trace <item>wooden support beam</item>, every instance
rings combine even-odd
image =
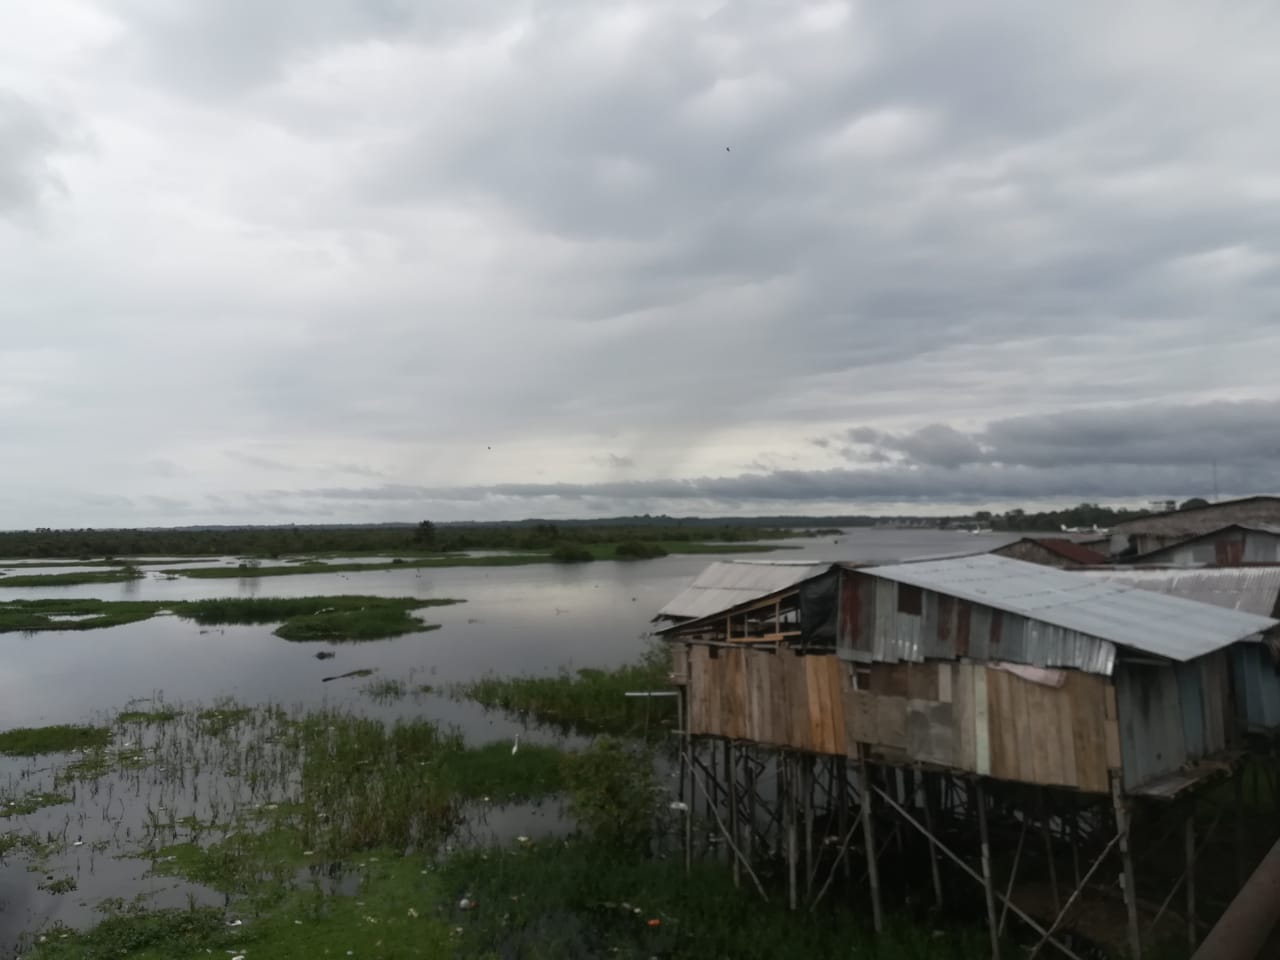
[[[817,894],[813,899],[810,906],[810,911],[814,910],[825,894],[831,883],[839,866],[842,862],[847,863],[848,859],[847,855],[851,839],[858,827],[864,812],[860,810],[854,823],[844,834],[837,855],[837,860],[832,864],[825,881]]]
[[[710,808],[715,818],[717,824],[725,838],[733,855],[741,861],[763,899],[767,902],[768,897],[759,879],[752,869],[750,863],[746,861],[738,847],[729,836],[727,830],[713,803]],[[703,783],[695,777],[694,781],[705,796],[709,797],[709,793]]]
[[[1185,822],[1184,850],[1186,858],[1186,927],[1188,948],[1194,950],[1197,942],[1198,934],[1196,923],[1195,867],[1196,857],[1194,817],[1195,816],[1194,798],[1189,806]]]
[[[734,762],[733,747],[732,742],[726,741],[724,745],[723,765],[725,786],[728,792],[727,798],[729,827],[729,833],[731,840],[731,844],[735,849],[740,840],[738,825],[736,766]],[[732,864],[733,879],[735,888],[740,888],[740,870],[739,857],[734,857]]]
[[[1127,915],[1129,947],[1132,960],[1141,960],[1142,953],[1138,914],[1136,879],[1130,844],[1129,829],[1129,813],[1118,776],[1112,774],[1112,793],[1123,873],[1123,889]]]
[[[1079,956],[1068,947],[1050,936],[1042,925],[1015,904],[1009,903],[1009,909],[1033,930],[1045,937],[1044,942],[1054,947],[1073,960],[1082,960]],[[889,806],[911,826],[919,832],[928,836],[928,830],[907,811],[900,806],[884,791],[877,787],[875,791]],[[982,876],[952,850],[939,840],[937,844],[938,850],[975,881],[982,883]]]
[[[801,754],[797,756],[800,764],[800,801],[803,805],[804,817],[804,874],[806,879],[805,892],[806,897],[812,896],[815,869],[813,847],[814,820],[813,769],[814,758],[807,754]]]
[[[1111,850],[1121,840],[1118,833],[1109,841],[1075,889],[1064,906],[1048,929],[1042,931],[1041,939],[1034,947],[1029,955],[1028,960],[1034,960],[1043,946],[1047,943],[1055,943],[1051,939],[1051,935],[1063,921],[1093,875],[1100,867]]]
[[[690,760],[692,752],[692,736],[690,732],[690,704],[687,690],[682,690],[682,725],[685,732],[684,739],[684,748],[681,752],[681,770],[682,782],[687,775],[687,785],[682,783],[681,793],[685,804],[684,815],[684,861],[686,876],[691,872],[692,848],[692,824],[695,801],[694,790],[693,768]]]
[[[995,905],[996,901],[992,872],[988,826],[986,797],[981,779],[974,780],[974,793],[978,819],[981,850],[982,875],[991,943],[992,960],[1000,960],[1000,934]]]
[[[797,910],[797,860],[798,856],[794,772],[794,760],[788,752],[784,757],[785,776],[783,780],[784,800],[784,817],[786,828],[789,904],[791,911]]]
[[[922,793],[921,804],[924,820],[928,833],[928,841],[930,857],[931,875],[935,896],[936,906],[943,907],[944,897],[936,843],[934,838],[933,801],[932,791],[929,789],[928,776],[924,771],[917,771],[920,792]]]
[[[1012,896],[1022,852],[1028,827],[1028,820],[1024,813],[1013,863],[1009,875],[1003,907],[1000,914],[998,929],[998,934],[1003,934],[1008,912],[1008,905]],[[1055,910],[1060,908],[1055,902]]]
[[[1038,817],[1045,847],[1052,897],[1055,911],[1061,910],[1061,903],[1057,872],[1051,833],[1045,799],[1045,791],[1043,786],[1036,788],[1037,798]]]
[[[871,769],[864,758],[860,762],[862,809],[861,815],[868,866],[872,904],[873,924],[876,934],[883,930],[883,920],[875,835],[873,796],[878,789],[871,784]]]

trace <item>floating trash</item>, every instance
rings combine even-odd
[[[240,919],[236,919],[232,920],[228,920],[225,924],[229,927],[237,927],[241,926],[243,921]]]
[[[687,803],[677,800],[670,803],[670,809],[674,811],[687,811],[689,808]]]
[[[647,919],[646,923],[648,927],[653,928],[659,927],[662,921],[658,918],[652,918],[648,920]]]

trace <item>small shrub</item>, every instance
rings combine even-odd
[[[647,854],[653,833],[659,791],[653,769],[653,758],[649,750],[608,737],[599,739],[584,752],[566,757],[565,777],[569,790],[572,814],[590,839],[602,848],[624,852]]]

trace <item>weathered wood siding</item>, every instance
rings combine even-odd
[[[824,754],[857,756],[860,744],[882,759],[897,762],[920,762],[1020,782],[1069,787],[1100,793],[1108,790],[1108,770],[1120,767],[1119,733],[1114,693],[1105,677],[1065,670],[1063,686],[1050,687],[983,664],[943,662],[855,665],[831,656],[802,656],[789,649],[715,648],[694,645],[689,651],[689,698],[691,733],[726,737]]]

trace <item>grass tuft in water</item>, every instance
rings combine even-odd
[[[501,709],[563,731],[587,735],[600,734],[662,738],[676,725],[674,697],[649,698],[627,697],[628,692],[664,691],[669,689],[669,647],[659,641],[652,646],[640,662],[612,670],[582,669],[574,673],[563,671],[554,676],[507,677],[492,675],[453,688],[454,693],[474,700],[489,708]]]
[[[436,628],[425,623],[410,611],[461,602],[453,599],[388,598],[368,596],[317,596],[297,598],[233,598],[184,602],[174,605],[175,612],[205,625],[280,623],[274,634],[285,639],[302,642],[322,641],[335,642],[383,639]]]
[[[31,632],[53,630],[87,630],[121,625],[148,619],[156,612],[160,604],[143,601],[105,601],[97,599],[44,599],[0,602],[0,632]],[[12,579],[0,580],[0,584],[14,585]]]
[[[15,756],[33,756],[55,753],[64,753],[101,747],[110,742],[111,732],[108,728],[83,725],[55,725],[35,728],[16,728],[0,733],[0,753]]]

